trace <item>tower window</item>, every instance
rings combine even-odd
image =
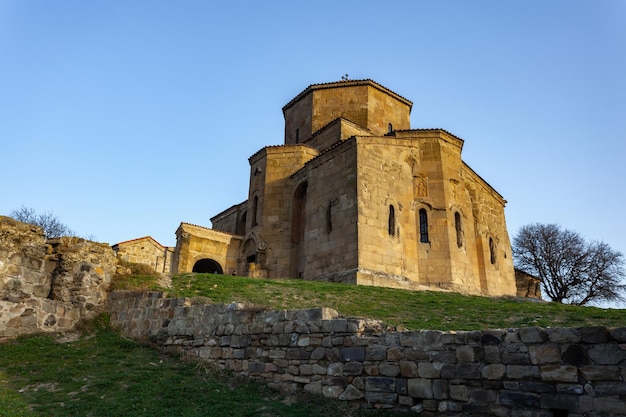
[[[299,128],[296,129],[295,138],[295,142],[298,143],[299,143]]]
[[[423,243],[428,243],[429,241],[428,230],[428,217],[426,209],[423,208],[419,210],[419,216],[420,238],[420,242]]]
[[[461,216],[459,212],[455,212],[455,225],[456,235],[457,245],[460,249],[463,245],[463,233],[461,220]]]
[[[327,234],[330,234],[332,230],[332,205],[333,207],[332,201],[329,201],[327,208],[326,215],[326,228]]]
[[[490,236],[489,240],[490,260],[490,261],[492,265],[496,263],[497,258],[496,257],[496,245],[494,240]]]
[[[388,123],[388,133],[392,133],[393,131],[393,127],[392,123]]]
[[[395,214],[395,209],[393,205],[389,205],[388,229],[388,234],[391,236],[395,236],[396,223]]]

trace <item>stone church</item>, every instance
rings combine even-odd
[[[469,294],[516,295],[516,286],[511,247],[505,221],[505,199],[461,159],[463,140],[442,129],[412,129],[410,123],[412,102],[370,79],[342,81],[310,85],[283,107],[285,125],[283,145],[265,147],[250,157],[250,175],[248,199],[211,217],[212,229],[183,222],[176,232],[177,244],[171,256],[171,272],[212,272],[270,278],[296,278],[409,289],[443,289]]]

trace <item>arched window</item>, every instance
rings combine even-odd
[[[496,257],[496,245],[494,240],[490,236],[489,240],[490,260],[490,261],[492,265],[496,263],[497,258]]]
[[[396,223],[395,214],[395,209],[393,205],[389,206],[388,227],[388,234],[391,236],[395,236]]]
[[[392,123],[388,123],[388,133],[392,133],[393,131],[393,127]]]
[[[426,209],[423,208],[419,210],[419,218],[420,238],[420,242],[423,243],[428,243],[429,241],[428,230],[428,217]]]
[[[457,245],[460,249],[463,245],[463,233],[461,220],[461,216],[459,212],[455,212],[455,225],[456,235]]]
[[[295,138],[295,142],[298,143],[299,143],[299,128],[296,129]]]

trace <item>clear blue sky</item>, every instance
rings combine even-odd
[[[624,0],[424,1],[168,1],[0,0],[0,215],[24,205],[40,211],[51,211],[80,235],[111,244],[148,235],[169,246],[175,245],[175,231],[181,221],[210,226],[209,217],[247,198],[249,167],[247,158],[264,146],[283,143],[282,106],[310,84],[337,81],[347,73],[351,79],[370,78],[413,101],[412,128],[443,128],[464,139],[463,159],[508,200],[506,215],[511,238],[521,226],[533,222],[556,223],[579,232],[588,240],[602,240],[626,255],[626,4]]]

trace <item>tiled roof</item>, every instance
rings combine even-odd
[[[455,135],[444,129],[438,128],[420,128],[416,129],[413,129],[397,130],[394,132],[400,132],[425,131],[433,131],[431,132],[441,131],[449,135],[450,136],[455,138],[464,142],[464,140],[456,135]]]
[[[362,79],[360,80],[347,80],[325,83],[311,84],[290,101],[282,108],[283,112],[301,98],[305,95],[314,90],[352,86],[369,85],[379,90],[391,95],[404,102],[411,107],[413,103],[404,97],[370,79]]]
[[[121,242],[111,246],[118,246],[124,244],[126,244],[143,240],[148,239],[152,240],[153,241],[160,246],[164,248],[165,248],[165,246],[161,244],[155,239],[150,236],[146,236],[138,238],[137,238]]]
[[[317,160],[317,159],[338,147],[343,145],[348,142],[351,138],[354,138],[354,136],[351,137],[340,141],[323,150],[321,153],[305,163],[302,167],[289,176],[293,177],[303,170],[310,164]]]
[[[184,225],[186,225],[203,229],[208,230],[219,233],[232,236],[242,236],[240,235],[239,235],[224,231],[215,229],[208,227],[185,222],[181,222],[179,228],[183,226]]]
[[[304,146],[311,149],[316,149],[304,143],[300,143],[298,144],[286,144],[272,145],[264,146],[264,147],[260,149],[248,158],[249,162],[250,161],[255,158],[258,154],[267,149],[285,148],[288,147],[300,147]]]

